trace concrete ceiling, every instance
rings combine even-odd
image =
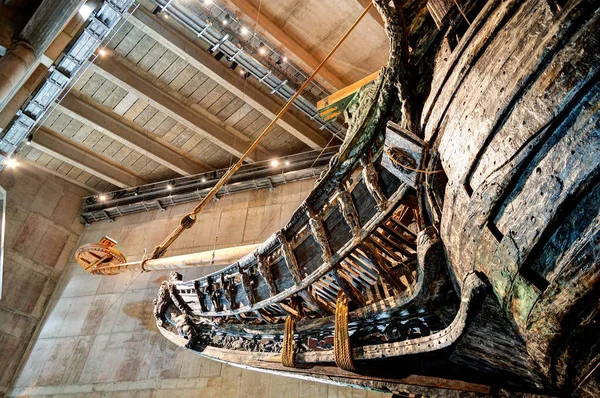
[[[262,88],[252,79],[245,80],[207,52],[188,30],[175,21],[150,14],[156,3],[144,0],[141,6],[108,43],[105,54],[83,73],[70,92],[45,121],[30,145],[24,146],[19,155],[30,163],[94,191],[100,192],[228,167],[242,154],[282,105],[281,99]],[[259,11],[260,17],[271,22],[256,28],[309,74],[312,69],[311,63],[322,58],[364,9],[357,0],[314,1],[278,0],[228,0],[224,2],[241,19],[254,17],[252,7]],[[364,19],[327,66],[326,72],[320,76],[332,90],[353,82],[380,68],[387,58],[387,40],[380,22],[373,16]],[[250,161],[260,161],[322,147],[333,137],[320,129],[302,113],[294,111],[289,113],[267,136],[250,157]],[[241,8],[249,12],[242,16]],[[288,47],[280,48],[286,42]]]

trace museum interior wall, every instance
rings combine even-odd
[[[67,264],[72,262],[72,253],[84,228],[79,219],[78,214],[82,197],[87,191],[44,172],[24,166],[20,168],[0,171],[0,184],[7,192],[3,285],[0,303],[0,372],[0,395],[7,389],[33,334],[43,315],[45,310]]]
[[[49,304],[46,317],[10,395],[29,396],[176,397],[301,397],[318,396],[341,397],[379,397],[385,394],[298,380],[238,368],[203,358],[193,352],[179,349],[158,333],[152,311],[152,303],[161,281],[167,278],[169,272],[129,273],[113,276],[97,276],[86,273],[72,258],[73,243],[68,249],[69,253],[62,261],[67,263],[64,276]],[[169,252],[173,255],[263,242],[275,230],[282,227],[312,189],[315,180],[306,180],[279,187],[272,192],[267,189],[225,196],[202,213],[196,226],[181,238]],[[139,213],[118,218],[112,223],[100,222],[83,229],[81,242],[95,242],[106,234],[119,242],[119,247],[130,261],[142,258],[144,246],[150,251],[194,204],[171,207],[164,212]],[[185,278],[193,278],[208,274],[218,266],[181,270]],[[78,209],[78,199],[73,206]]]

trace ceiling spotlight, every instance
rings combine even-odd
[[[108,52],[104,49],[100,49],[99,51],[98,49],[98,55],[102,57],[106,55],[107,53]]]
[[[288,59],[285,55],[282,59],[283,62],[287,62],[288,60]]]
[[[4,162],[4,164],[7,168],[12,169],[16,168],[18,165],[18,161],[14,158],[7,158]]]
[[[87,20],[92,13],[93,12],[93,8],[91,6],[87,4],[83,4],[80,8],[78,12],[84,20]]]
[[[205,177],[204,176],[201,180],[201,182],[206,182],[207,181]]]
[[[170,182],[171,183],[168,183],[166,187],[167,189],[167,190],[171,191],[173,189],[174,185],[174,184]]]
[[[226,14],[222,21],[223,25],[228,25],[229,21],[230,21],[230,18],[228,14]]]
[[[98,196],[98,200],[102,202],[106,201],[107,197],[105,194],[101,194]]]
[[[34,136],[30,135],[28,137],[27,135],[26,141],[26,145],[31,145],[32,139],[33,141],[33,137]]]
[[[272,167],[278,167],[280,163],[279,160],[275,159],[272,159],[270,163]]]
[[[290,161],[288,160],[285,161],[285,166],[289,166],[290,165]]]
[[[241,35],[247,35],[249,32],[249,30],[244,26],[242,26],[240,30]]]
[[[204,0],[204,4],[207,5],[208,5],[212,4],[212,0]]]
[[[170,18],[169,17],[169,16],[166,12],[164,15],[165,20],[166,19]]]
[[[138,186],[134,191],[134,196],[138,196],[140,189]]]
[[[258,51],[260,55],[265,55],[267,53],[267,49],[264,44],[264,43],[261,42],[259,47]]]

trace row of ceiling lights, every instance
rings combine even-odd
[[[240,27],[239,32],[241,36],[246,38],[252,32],[248,28],[241,23],[236,16],[235,21]],[[266,56],[270,52],[276,52],[273,49],[269,50],[269,48],[263,43],[265,42],[260,42],[258,49],[258,53],[262,56]],[[157,6],[153,14],[157,14],[160,12],[162,12],[165,19],[169,19],[168,10],[168,5],[171,3],[169,2],[163,7]],[[224,26],[228,26],[232,19],[228,13],[225,13],[225,15],[221,21]],[[288,60],[287,56],[283,55],[276,61],[277,66],[287,62]],[[207,6],[213,5],[213,0],[204,0],[203,3]],[[248,72],[243,70],[239,72],[244,78],[248,78]],[[235,69],[237,67],[237,63],[233,62],[234,67],[231,69]],[[254,32],[252,35],[255,36]]]
[[[283,161],[279,159],[272,159],[269,163],[272,168],[276,168],[282,165],[286,166],[286,167],[291,165],[291,162],[285,158]],[[104,202],[109,199],[109,194],[104,193],[100,193],[95,197],[97,201]],[[168,191],[172,191],[176,186],[176,182],[172,180],[167,183],[165,187]],[[136,196],[141,192],[139,187],[134,190],[134,196]],[[200,182],[207,182],[207,177],[202,177]]]

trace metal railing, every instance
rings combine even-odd
[[[89,17],[82,31],[66,50],[49,69],[49,73],[46,79],[29,98],[16,114],[7,127],[0,135],[0,170],[4,165],[4,161],[10,157],[30,134],[36,125],[41,125],[47,116],[48,111],[61,94],[65,91],[81,69],[111,32],[123,18],[133,3],[133,0],[105,0]]]
[[[264,38],[251,31],[250,27],[241,25],[232,12],[214,2],[209,6],[205,6],[208,12],[204,12],[197,7],[192,11],[175,1],[161,0],[153,0],[164,12],[192,31],[199,38],[203,40],[214,53],[221,52],[229,62],[235,62],[246,72],[268,88],[272,94],[276,94],[288,101],[308,76],[304,71],[287,59],[285,67],[276,67],[272,65],[264,65],[263,62],[275,59],[275,63],[284,57]],[[316,106],[318,100],[328,95],[328,91],[314,81],[294,102],[294,106],[318,124],[321,130],[326,130],[343,141],[346,129],[334,119],[326,121],[319,115]],[[243,27],[249,31],[249,40],[240,40],[238,31]],[[259,57],[254,56],[260,49],[260,44],[268,51]],[[225,27],[222,22],[226,14],[228,22]],[[284,73],[287,68],[294,73],[288,75]],[[231,29],[234,24],[236,29]]]
[[[156,210],[162,211],[169,207],[184,203],[195,202],[203,198],[217,182],[228,169],[221,169],[192,176],[188,176],[161,182],[104,193],[83,198],[82,216],[84,223],[88,225],[94,222],[105,220],[111,222],[114,218],[134,213]],[[242,166],[224,187],[217,193],[217,198],[234,193],[262,189],[274,189],[278,186],[288,183],[317,177],[326,169],[331,158],[339,150],[339,146],[333,146],[320,151],[309,151],[277,159],[249,164]]]

